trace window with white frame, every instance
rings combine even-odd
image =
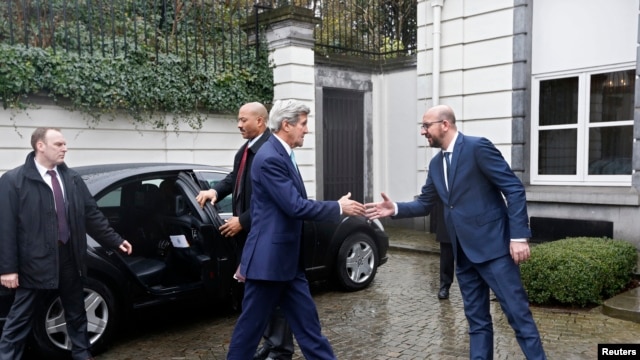
[[[531,152],[532,184],[614,185],[630,185],[632,170],[634,99],[635,79],[635,69],[617,69],[575,73],[545,77],[541,76],[534,78],[532,89],[532,147]]]

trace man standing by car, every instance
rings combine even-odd
[[[108,221],[100,211],[81,177],[63,162],[67,151],[66,140],[58,128],[36,128],[31,137],[32,152],[27,156],[25,164],[7,172],[0,179],[0,281],[2,286],[15,290],[15,297],[5,323],[0,341],[0,360],[20,360],[22,356],[26,340],[32,326],[31,316],[45,290],[58,289],[65,316],[68,335],[72,346],[71,356],[75,360],[92,359],[87,331],[87,319],[85,310],[82,279],[86,272],[85,259],[87,248],[86,233],[105,247],[118,248],[129,255],[132,250],[131,244],[119,236],[109,225]]]
[[[211,189],[200,192],[196,199],[202,207],[209,200],[212,204],[232,194],[232,206],[233,216],[226,221],[219,229],[223,236],[231,237],[235,236],[237,243],[237,258],[240,259],[246,239],[251,227],[250,201],[252,192],[251,175],[251,166],[256,153],[271,134],[267,128],[268,114],[267,109],[261,104],[257,102],[244,104],[239,111],[237,125],[242,137],[248,141],[241,146],[235,156],[233,170],[223,180],[219,182]],[[255,360],[271,359],[276,360],[291,360],[294,351],[293,334],[281,311],[276,310],[264,334],[264,344],[254,355]]]
[[[269,127],[273,132],[256,155],[252,164],[251,179],[253,189],[251,209],[252,227],[243,250],[240,267],[235,276],[246,283],[242,313],[237,321],[232,337],[227,358],[231,360],[243,360],[250,359],[259,342],[261,333],[265,328],[274,309],[280,306],[292,328],[302,352],[307,359],[336,359],[332,349],[326,337],[322,335],[317,310],[313,301],[300,257],[304,220],[329,221],[338,222],[341,214],[355,216],[364,214],[364,205],[350,199],[349,193],[337,201],[315,201],[307,199],[305,187],[296,164],[292,149],[301,146],[308,131],[307,123],[310,110],[306,105],[296,101],[277,101],[270,112]]]

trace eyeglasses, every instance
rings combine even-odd
[[[428,122],[422,123],[420,127],[425,130],[426,130],[432,125],[437,123],[441,123],[445,121],[446,120],[437,120],[439,121]]]

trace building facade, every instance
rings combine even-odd
[[[602,226],[616,238],[631,241],[640,249],[640,178],[636,171],[640,168],[640,93],[636,79],[640,65],[638,51],[640,0],[611,0],[607,2],[592,0],[417,0],[418,46],[414,59],[403,66],[373,70],[323,62],[321,57],[313,55],[313,21],[287,19],[271,26],[267,37],[274,67],[274,98],[296,98],[311,106],[310,130],[298,160],[310,195],[320,199],[333,199],[347,190],[357,190],[359,201],[377,201],[383,191],[396,200],[409,200],[419,192],[427,176],[428,163],[435,153],[420,134],[419,126],[423,112],[434,104],[448,104],[456,111],[458,127],[464,134],[487,137],[496,145],[526,186],[530,217],[551,220],[537,227]],[[68,112],[48,102],[23,114],[0,109],[0,128],[4,141],[0,148],[0,173],[22,163],[29,148],[28,137],[35,126],[61,126],[71,147],[68,158],[70,164],[154,161],[183,161],[228,166],[242,140],[237,132],[235,117],[209,115],[202,129],[162,130],[136,127],[122,118],[91,125],[81,114]],[[345,119],[356,116],[355,129],[342,128],[334,109],[343,105]],[[429,230],[428,218],[393,223]],[[341,176],[357,186],[339,184]]]
[[[466,134],[486,137],[494,142],[526,186],[530,217],[585,221],[577,226],[613,225],[613,237],[630,241],[640,248],[640,206],[638,170],[640,166],[640,149],[636,144],[640,131],[640,104],[636,79],[638,71],[639,1],[615,0],[604,3],[593,0],[520,0],[471,1],[467,0],[433,0],[418,2],[418,31],[417,91],[418,115],[433,104],[448,104],[456,111],[459,129]],[[427,159],[434,151],[426,149]]]

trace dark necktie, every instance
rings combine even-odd
[[[247,145],[243,153],[238,170],[237,174],[236,175],[236,181],[234,189],[234,194],[235,192],[234,198],[237,198],[240,192],[241,180],[245,169],[247,156],[249,147],[247,143]]]
[[[451,152],[443,152],[444,155],[446,163],[446,168],[445,170],[446,174],[446,178],[447,188],[449,191],[449,185],[451,170],[450,172],[451,166],[450,158]]]
[[[53,170],[48,170],[47,172],[51,177],[51,179],[54,197],[56,210],[58,225],[58,239],[65,244],[68,240],[70,235],[69,230],[66,213],[66,208],[62,191],[56,172]]]

